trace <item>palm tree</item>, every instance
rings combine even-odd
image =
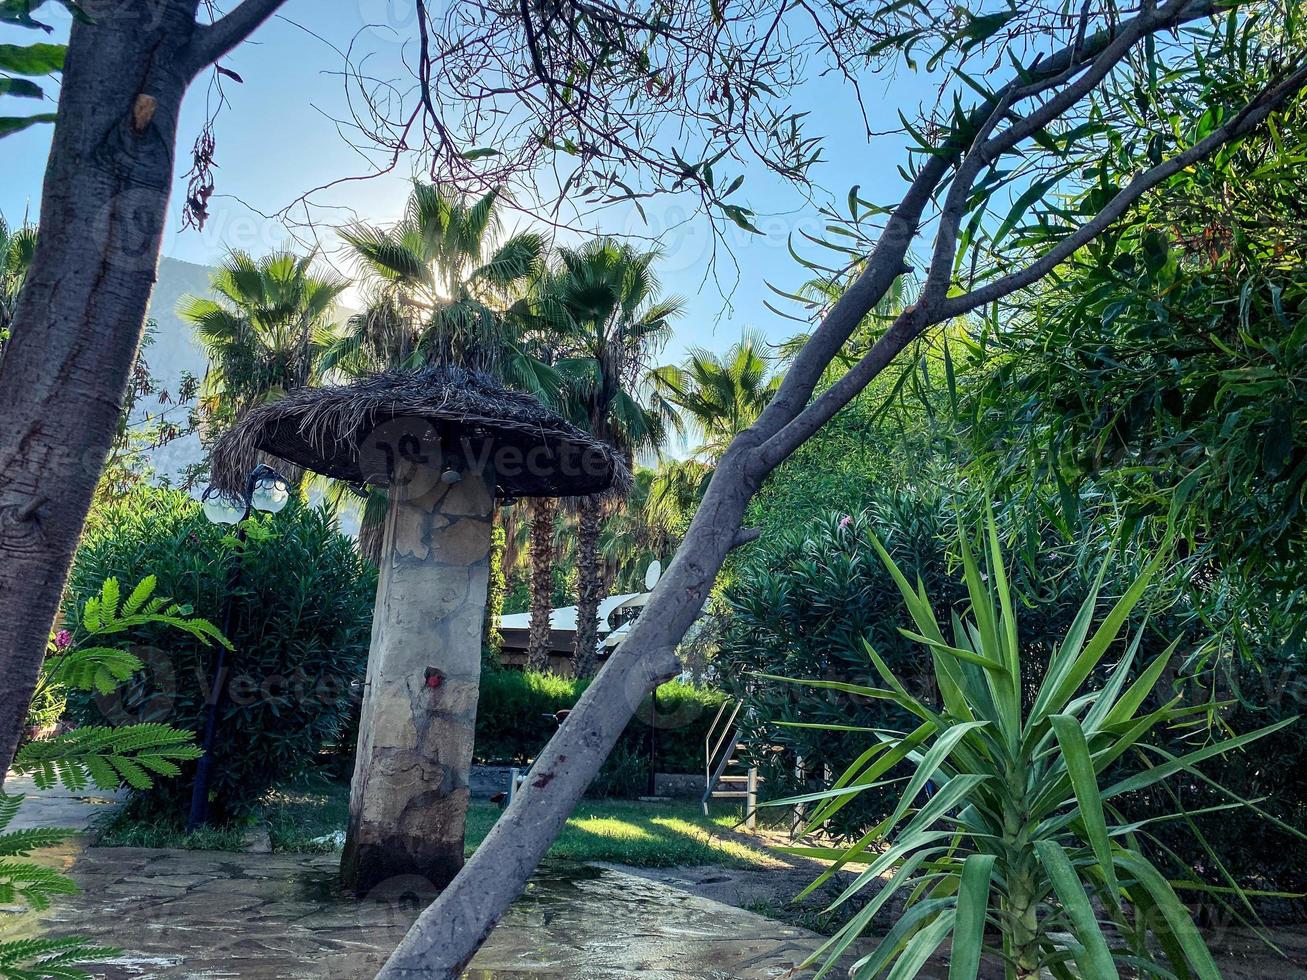
[[[325,368],[355,378],[386,370],[409,370],[438,365],[455,365],[487,373],[506,385],[551,400],[559,388],[556,374],[534,352],[531,344],[508,313],[543,267],[544,240],[535,232],[502,237],[499,217],[500,191],[493,191],[470,203],[436,185],[415,181],[402,218],[391,227],[358,224],[341,232],[357,260],[367,299],[364,311],[352,317],[322,360]],[[379,555],[381,528],[387,506],[386,492],[373,489],[363,500],[359,537],[361,551],[375,561]]]
[[[670,462],[660,467],[650,494],[655,504],[665,510],[692,514],[707,487],[717,460],[735,436],[755,422],[778,388],[783,377],[771,369],[766,340],[758,333],[748,331],[720,357],[702,348],[690,348],[682,364],[662,366],[650,372],[650,380],[658,406],[682,434],[689,434],[698,441],[691,459]]]
[[[201,408],[210,423],[226,428],[255,406],[317,381],[321,376],[322,355],[332,340],[332,318],[336,303],[347,283],[332,275],[312,270],[313,258],[282,251],[257,259],[242,251],[233,251],[210,278],[213,297],[183,297],[177,315],[193,325],[210,359],[201,394]]]
[[[566,381],[566,394],[573,416],[597,436],[625,453],[632,464],[638,453],[656,451],[664,441],[668,421],[655,405],[641,404],[650,359],[667,343],[673,321],[683,310],[680,298],[659,298],[660,287],[652,268],[657,251],[642,252],[610,239],[600,239],[577,249],[559,249],[560,262],[541,292],[565,314],[568,328],[567,355],[556,364]],[[603,586],[599,536],[605,505],[597,496],[577,500],[578,621],[573,662],[578,676],[590,676],[596,665],[599,605]]]
[[[600,547],[606,566],[605,581],[618,592],[627,592],[642,588],[645,571],[653,560],[666,560],[674,551],[687,524],[686,515],[676,510],[673,501],[658,496],[661,471],[649,468],[640,468],[635,473],[631,491],[627,495],[622,508],[611,515],[602,527]]]
[[[540,671],[548,671],[550,660],[554,578],[554,569],[562,551],[559,499],[551,497],[534,497],[529,500],[524,521],[527,534],[529,612],[527,667]],[[527,345],[533,357],[552,368],[563,355],[574,331],[570,313],[563,304],[557,275],[542,267],[530,284],[526,292],[510,309],[508,314],[519,338]],[[561,403],[561,377],[555,373],[554,378],[559,387],[554,393],[553,401]]]
[[[757,333],[747,332],[721,356],[699,348],[691,349],[682,364],[658,367],[650,374],[656,397],[666,403],[675,417],[686,423],[698,441],[695,456],[710,462],[716,460],[735,436],[754,423],[779,387],[781,376],[771,371],[764,339]]]
[[[545,243],[536,232],[501,237],[498,207],[501,192],[494,190],[470,204],[434,185],[415,182],[402,219],[391,228],[357,224],[341,233],[359,260],[360,278],[368,291],[367,309],[350,319],[338,343],[328,353],[325,363],[355,377],[381,370],[411,369],[434,365],[455,365],[488,373],[510,387],[547,397],[557,390],[556,376],[533,353],[506,312],[521,297],[544,263]]]
[[[0,215],[0,358],[3,358],[4,349],[9,337],[19,292],[23,284],[34,253],[36,241],[36,226],[25,224],[13,230]]]

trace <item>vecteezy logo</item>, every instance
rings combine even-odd
[[[399,417],[379,424],[363,439],[358,452],[359,469],[364,482],[386,486],[400,499],[420,498],[433,489],[438,481],[443,455],[439,433],[428,420],[416,417]]]

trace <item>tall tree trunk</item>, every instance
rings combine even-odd
[[[13,334],[0,369],[0,679],[0,781],[12,761],[74,551],[117,426],[155,278],[167,204],[173,180],[178,114],[187,85],[200,69],[231,48],[275,9],[277,0],[248,0],[217,25],[200,28],[195,19],[199,0],[155,0],[149,3],[83,0],[86,17],[72,26],[52,147],[43,187],[36,252],[15,312]]]
[[[574,652],[574,669],[577,677],[586,678],[595,675],[598,659],[598,610],[604,596],[604,579],[599,546],[602,507],[598,497],[582,497],[578,502],[577,561],[578,581],[577,625]]]
[[[0,779],[11,761],[71,559],[123,407],[127,379],[135,359],[152,290],[173,170],[178,111],[190,76],[183,56],[194,26],[196,0],[146,5],[88,3],[90,22],[73,25],[51,156],[44,183],[37,250],[16,310],[14,331],[0,373],[0,630]]]
[[[558,499],[550,497],[537,497],[530,500],[530,539],[529,548],[530,570],[529,588],[530,594],[530,612],[527,655],[528,667],[541,671],[548,670],[551,645],[551,615],[553,604],[554,539],[558,510]]]

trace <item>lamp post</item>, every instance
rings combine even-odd
[[[242,495],[229,494],[210,486],[201,497],[203,513],[212,523],[237,526],[238,549],[233,553],[223,600],[222,627],[223,635],[230,639],[235,612],[235,594],[241,583],[243,548],[246,537],[244,522],[254,510],[275,514],[284,508],[290,496],[286,480],[272,467],[261,463],[249,473]],[[212,767],[212,750],[216,733],[218,713],[225,688],[226,646],[219,645],[209,692],[202,739],[203,754],[198,761],[186,828],[188,833],[205,824],[207,819],[209,787]]]

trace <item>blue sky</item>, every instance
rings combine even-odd
[[[378,68],[396,68],[405,51],[399,40],[411,38],[411,0],[356,0],[323,4],[320,0],[290,0],[283,12],[223,63],[244,77],[244,84],[226,83],[228,105],[217,120],[217,191],[211,220],[203,232],[182,230],[176,202],[182,198],[190,146],[206,118],[206,79],[202,76],[188,97],[181,126],[179,171],[163,254],[193,262],[213,263],[230,247],[267,252],[287,241],[285,228],[258,215],[277,212],[311,187],[361,172],[361,161],[337,132],[330,117],[343,115],[342,58],[332,46],[370,51]],[[652,225],[678,228],[663,238],[662,277],[666,290],[687,297],[687,312],[664,359],[678,358],[686,346],[728,347],[747,326],[780,341],[798,328],[764,308],[768,282],[791,289],[806,277],[788,253],[787,238],[795,228],[820,231],[816,209],[761,172],[746,171],[749,204],[758,212],[765,236],[735,235],[730,238],[734,261],[722,254],[717,274],[722,289],[705,280],[710,239],[704,220],[687,218],[686,205],[673,200],[645,205]],[[833,79],[813,79],[797,94],[795,108],[810,110],[810,132],[826,134],[825,163],[814,174],[833,200],[843,201],[850,186],[860,183],[863,196],[877,201],[898,198],[902,182],[897,169],[907,158],[900,136],[864,139],[860,116],[849,92]],[[0,210],[11,222],[38,211],[42,172],[49,149],[50,127],[39,127],[0,141]],[[346,206],[367,220],[382,222],[395,218],[402,208],[412,164],[405,162],[396,174],[348,185],[318,198],[323,204]],[[910,76],[874,81],[866,88],[873,130],[894,129],[900,108],[910,115],[936,94],[927,80]],[[593,230],[609,233],[644,232],[635,216],[610,212],[597,219]],[[0,41],[35,41],[30,32],[0,29]],[[339,212],[322,208],[315,217],[327,225],[339,220]],[[0,110],[30,110],[30,104],[0,105]],[[53,4],[42,11],[47,20],[58,20]],[[315,37],[298,24],[311,24]]]

